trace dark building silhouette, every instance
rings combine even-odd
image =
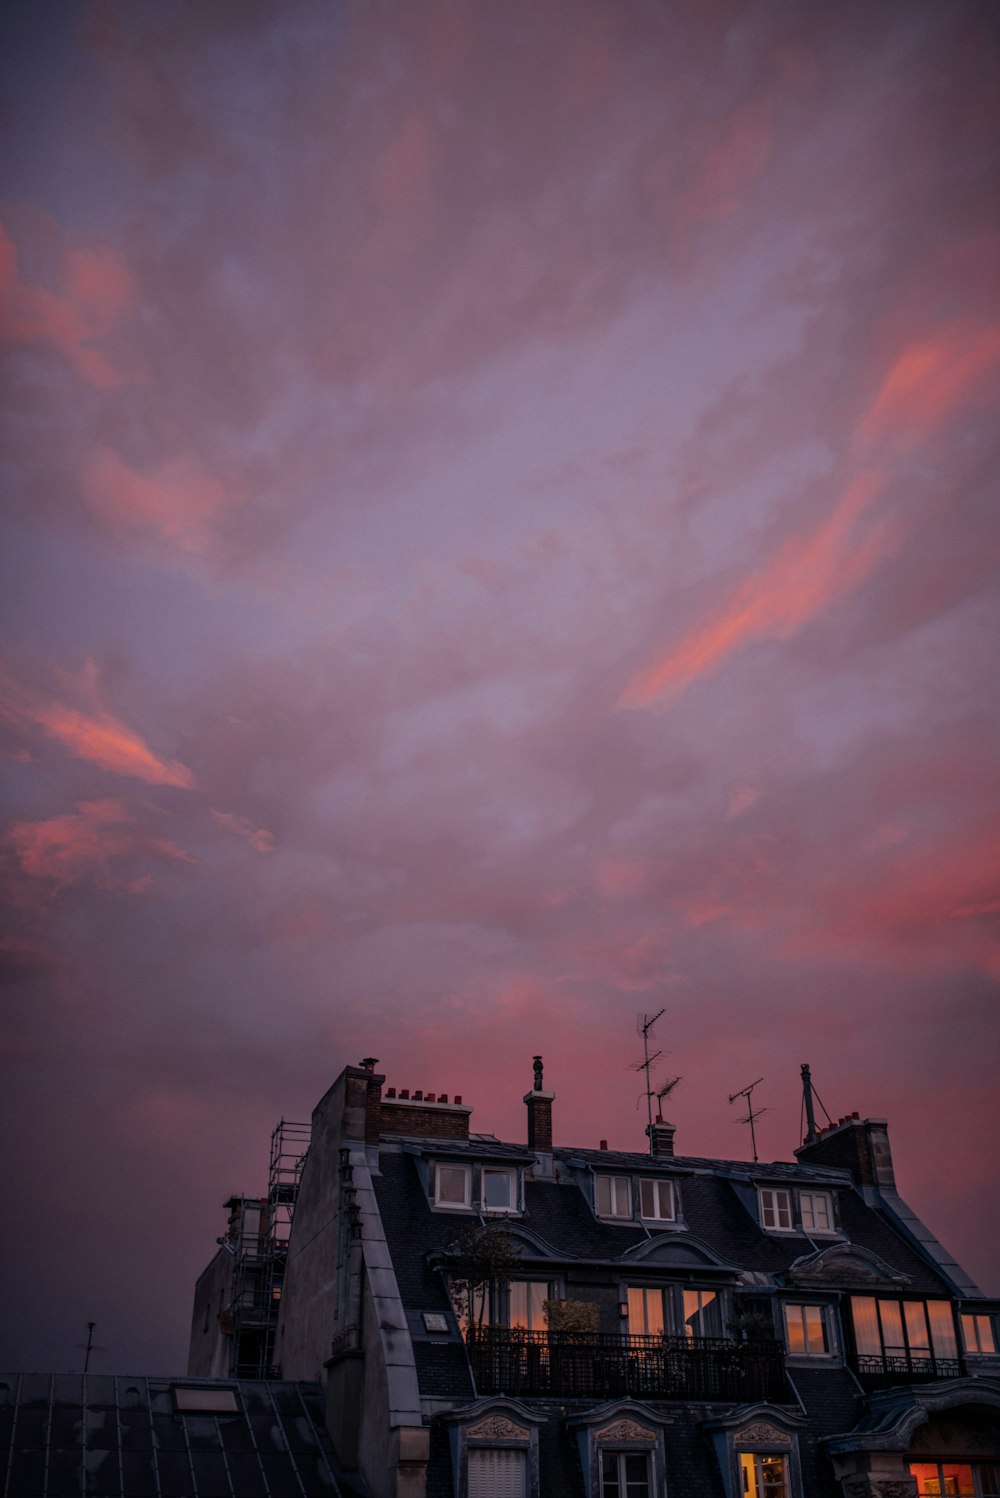
[[[294,1213],[283,1261],[270,1372],[325,1383],[327,1425],[338,1460],[378,1498],[790,1498],[910,1498],[916,1494],[1000,1498],[1000,1366],[996,1302],[987,1300],[897,1194],[885,1120],[851,1117],[811,1134],[792,1162],[758,1163],[677,1156],[672,1124],[653,1123],[648,1154],[563,1146],[553,1130],[553,1094],[544,1090],[539,1062],[527,1096],[526,1144],[469,1131],[470,1108],[458,1097],[387,1088],[372,1058],[343,1072],[313,1112],[309,1150],[295,1175]],[[238,1366],[233,1326],[212,1307],[237,1262],[225,1243],[198,1285],[191,1373]]]

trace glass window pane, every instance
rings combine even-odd
[[[789,1353],[800,1354],[806,1352],[805,1326],[802,1313],[805,1308],[795,1305],[784,1305],[786,1344]]]
[[[929,1355],[930,1349],[929,1335],[924,1302],[905,1301],[903,1307],[904,1311],[907,1341],[912,1354],[925,1356]]]
[[[909,1468],[910,1474],[916,1479],[918,1498],[940,1498],[941,1491],[939,1470],[936,1463],[911,1463]]]
[[[958,1354],[957,1342],[951,1305],[945,1301],[928,1301],[927,1310],[931,1331],[931,1342],[935,1355],[942,1358],[956,1358]]]
[[[620,1490],[618,1479],[619,1469],[617,1453],[603,1452],[602,1457],[602,1481],[601,1486],[602,1498],[619,1498]]]
[[[630,1183],[628,1177],[613,1177],[614,1197],[613,1215],[623,1217],[631,1216],[630,1189]]]
[[[943,1492],[951,1498],[976,1498],[971,1465],[947,1463],[942,1465]]]
[[[629,1333],[635,1335],[661,1335],[664,1329],[663,1306],[663,1291],[638,1287],[628,1287]]]
[[[719,1296],[714,1292],[686,1289],[683,1292],[683,1313],[685,1334],[692,1337],[719,1337],[722,1333]]]
[[[826,1325],[823,1309],[818,1306],[811,1305],[802,1307],[807,1349],[811,1354],[821,1354],[828,1350],[826,1334]]]
[[[466,1204],[466,1167],[439,1165],[437,1169],[437,1184],[436,1193],[438,1202],[453,1204]]]
[[[596,1179],[596,1191],[597,1213],[602,1216],[610,1216],[612,1211],[611,1202],[611,1177],[598,1175]]]
[[[880,1354],[882,1351],[875,1297],[853,1296],[851,1300],[853,1327],[858,1352],[862,1354]]]
[[[883,1346],[887,1356],[900,1356],[905,1354],[905,1346],[901,1311],[898,1301],[880,1300],[878,1306],[882,1327]]]
[[[483,1200],[486,1207],[494,1209],[509,1209],[512,1205],[512,1175],[511,1171],[486,1168],[483,1173]]]

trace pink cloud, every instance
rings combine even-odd
[[[215,808],[210,808],[211,819],[220,830],[243,840],[258,853],[269,853],[275,850],[276,843],[274,834],[263,828],[256,828],[248,818],[235,813],[222,811]]]
[[[47,698],[36,691],[17,682],[0,665],[0,718],[20,732],[39,731],[62,745],[71,755],[114,773],[138,779],[150,784],[190,789],[195,782],[191,771],[181,763],[160,758],[139,735],[96,701],[98,694],[96,666],[89,661],[79,681],[71,684],[92,700],[84,710],[69,702]]]
[[[700,625],[658,661],[635,675],[620,698],[619,707],[667,707],[699,678],[715,673],[731,656],[752,643],[770,639],[785,640],[854,586],[893,548],[892,534],[884,523],[860,527],[882,489],[884,480],[879,473],[867,470],[851,481],[830,517],[808,535],[789,540],[769,563],[742,583],[715,617]]]
[[[113,447],[97,446],[84,459],[80,477],[81,489],[88,512],[105,530],[128,539],[151,537],[192,555],[214,555],[221,547],[220,525],[226,516],[243,504],[245,496],[237,486],[228,484],[211,474],[197,458],[187,455],[176,457],[145,470],[129,465]]]
[[[431,115],[421,111],[412,111],[403,117],[376,155],[369,179],[367,192],[371,213],[370,229],[359,251],[359,258],[365,269],[378,273],[390,270],[399,260],[423,248],[436,235],[436,207],[434,182],[439,168],[442,143]]]
[[[138,824],[136,818],[122,802],[112,799],[82,802],[76,811],[36,822],[24,821],[13,824],[7,835],[21,873],[32,879],[46,880],[56,892],[85,881],[103,890],[136,895],[148,894],[157,887],[149,872],[122,875],[117,866],[163,860],[193,863],[198,861],[169,839],[149,835]]]
[[[25,284],[19,277],[17,251],[4,229],[0,225],[0,343],[10,346],[47,345],[59,353],[87,385],[102,391],[120,385],[125,377],[120,352],[105,347],[136,300],[134,275],[120,255],[106,245],[90,250],[70,250],[64,256],[62,270],[63,292]]]
[[[904,447],[918,445],[967,403],[985,410],[983,383],[1000,365],[1000,324],[983,328],[963,323],[941,329],[929,336],[909,341],[893,362],[858,430],[858,439],[867,445],[888,439]]]

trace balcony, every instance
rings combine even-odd
[[[920,1354],[904,1351],[897,1354],[857,1354],[854,1360],[854,1369],[864,1388],[870,1392],[894,1386],[928,1382],[937,1379],[951,1379],[963,1376],[965,1370],[961,1358],[943,1358],[930,1353]]]
[[[517,1328],[490,1327],[468,1332],[468,1352],[478,1394],[505,1394],[512,1397],[581,1397],[595,1399],[629,1396],[644,1399],[734,1402],[781,1401],[785,1398],[784,1355],[780,1342],[769,1340],[739,1342],[731,1340],[586,1333],[531,1332]]]

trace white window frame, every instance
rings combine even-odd
[[[786,1353],[791,1358],[828,1359],[836,1355],[830,1310],[829,1306],[817,1302],[797,1301],[793,1302],[789,1301],[782,1304],[784,1337]],[[808,1346],[807,1322],[803,1313],[807,1310],[819,1310],[826,1346],[814,1350]],[[802,1329],[805,1346],[800,1349],[792,1349],[789,1331],[789,1321],[797,1315]]]
[[[833,1199],[831,1193],[824,1191],[799,1191],[799,1208],[803,1231],[817,1235],[826,1235],[835,1234],[837,1230],[834,1215]],[[827,1223],[824,1227],[816,1221],[816,1204],[824,1204]]]
[[[596,1173],[594,1190],[596,1215],[607,1220],[632,1220],[632,1185],[630,1176]],[[607,1210],[603,1210],[601,1201],[602,1189],[606,1184],[607,1190]]]
[[[484,1214],[497,1215],[509,1215],[519,1211],[518,1173],[515,1168],[490,1165],[481,1165],[480,1186],[481,1206]],[[508,1204],[503,1206],[493,1206],[488,1204],[486,1198],[486,1175],[505,1176],[509,1184]]]
[[[781,1462],[783,1467],[784,1498],[792,1498],[790,1467],[787,1453],[782,1452],[749,1450],[741,1447],[738,1452],[738,1459],[741,1482],[740,1491],[747,1494],[749,1498],[770,1498],[774,1491],[773,1486],[769,1488],[764,1486],[761,1465],[765,1460]],[[747,1487],[744,1474],[744,1459],[750,1459],[753,1467],[752,1475],[752,1486]]]
[[[674,1222],[676,1218],[676,1197],[673,1182],[668,1179],[645,1177],[640,1177],[638,1181],[638,1190],[640,1217],[643,1221],[658,1222]],[[647,1197],[652,1211],[647,1211]]]
[[[998,1355],[998,1345],[995,1321],[991,1314],[979,1312],[961,1312],[960,1316],[963,1346],[967,1354],[976,1357],[994,1357]],[[985,1324],[985,1329],[988,1335],[989,1346],[983,1346],[984,1337],[981,1323]]]
[[[466,1164],[444,1161],[434,1163],[433,1172],[433,1200],[435,1207],[444,1210],[458,1211],[471,1209],[471,1167]],[[464,1182],[464,1192],[462,1201],[444,1200],[441,1195],[441,1171],[453,1171],[462,1173]]]
[[[768,1232],[795,1232],[792,1215],[791,1194],[786,1188],[759,1187],[758,1192],[761,1227]]]

